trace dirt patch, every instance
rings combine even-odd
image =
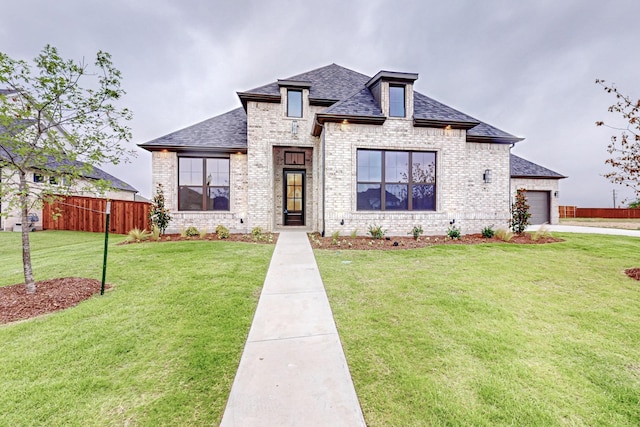
[[[27,294],[25,284],[19,284],[0,287],[0,324],[7,323],[30,318],[75,306],[81,302],[100,292],[101,286],[101,281],[93,279],[66,277],[36,282],[37,289],[34,294]],[[104,285],[108,289],[111,285]]]
[[[507,242],[496,237],[490,238],[485,238],[480,234],[463,235],[460,239],[451,239],[447,236],[421,236],[417,241],[411,237],[386,237],[383,239],[374,239],[370,237],[362,236],[353,237],[347,236],[341,236],[337,239],[330,237],[322,237],[317,232],[310,235],[310,241],[313,248],[334,250],[338,249],[343,250],[396,250],[420,248],[438,245],[468,245],[488,243],[527,244],[544,244],[564,241],[561,239],[555,238],[551,236],[541,236],[536,239],[533,234],[525,233],[519,235],[515,235]]]
[[[640,282],[640,268],[631,268],[625,270],[625,274],[630,277],[636,280],[639,280]]]

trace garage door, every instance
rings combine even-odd
[[[527,191],[526,196],[530,209],[531,216],[529,220],[530,224],[539,224],[550,223],[550,192],[546,191]]]

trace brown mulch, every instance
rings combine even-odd
[[[101,284],[100,280],[72,277],[66,277],[36,282],[36,293],[27,295],[25,284],[19,284],[0,287],[0,324],[27,319],[48,313],[72,307],[100,292]],[[109,285],[105,285],[105,289],[111,288]]]
[[[243,242],[269,244],[273,244],[277,243],[278,233],[266,233],[258,238],[250,234],[230,234],[228,238],[221,239],[214,233],[210,233],[202,237],[198,236],[190,237],[185,237],[179,234],[165,234],[160,236],[158,240],[147,239],[143,241],[123,241],[121,245],[150,242],[153,243],[157,242],[186,241],[194,240],[193,241],[203,240],[210,241],[222,241]]]
[[[640,268],[631,268],[625,270],[625,274],[631,278],[640,281]]]
[[[322,237],[317,233],[313,233],[310,237],[312,247],[317,249],[344,250],[395,250],[420,248],[438,245],[469,245],[487,243],[526,244],[544,244],[564,241],[561,239],[548,236],[542,236],[535,241],[530,233],[525,233],[518,235],[514,235],[510,241],[506,242],[496,237],[490,238],[485,238],[480,234],[474,234],[464,235],[459,239],[451,239],[446,236],[421,236],[417,241],[410,236],[390,237],[386,237],[383,239],[374,239],[370,237],[362,236],[355,237],[345,236],[340,236],[335,243],[333,237]]]

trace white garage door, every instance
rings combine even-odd
[[[529,222],[536,225],[539,224],[550,223],[550,192],[546,191],[527,191],[526,196],[530,209],[531,216]]]

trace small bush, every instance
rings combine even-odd
[[[358,234],[358,229],[356,228],[350,233],[350,237],[352,238],[356,238]]]
[[[205,227],[203,229],[199,231],[199,237],[202,239],[206,238],[206,236],[208,233],[208,229],[209,228]]]
[[[184,236],[189,237],[195,237],[200,235],[200,234],[199,230],[195,227],[193,226],[191,226],[184,230]]]
[[[534,231],[536,232],[531,233],[531,240],[536,241],[540,240],[542,238],[547,238],[552,237],[552,236],[548,229],[547,229],[545,225],[541,225],[538,230]]]
[[[450,221],[450,225],[448,229],[447,230],[447,235],[451,240],[460,239],[461,237],[461,233],[459,229],[455,224],[455,219],[454,219]]]
[[[495,231],[495,236],[500,239],[506,242],[510,241],[513,237],[513,233],[511,231],[504,229],[500,228]]]
[[[340,232],[341,231],[337,230],[336,231],[332,233],[332,241],[333,245],[339,245],[340,241],[339,243]]]
[[[150,239],[154,241],[156,241],[160,240],[161,231],[159,227],[159,226],[154,224],[153,226],[152,224],[151,230]]]
[[[134,228],[128,232],[128,237],[127,235],[126,241],[131,242],[138,242],[143,241],[148,239],[150,235],[151,234],[146,231],[146,229],[141,230],[137,228]]]
[[[217,235],[218,239],[226,239],[230,237],[230,233],[228,228],[221,224],[220,224],[216,227],[215,231],[216,235]]]
[[[481,233],[484,238],[488,238],[489,239],[494,237],[495,232],[493,228],[493,225],[491,225],[484,227],[481,231]]]
[[[414,226],[410,232],[408,234],[412,235],[414,239],[414,240],[418,240],[421,234],[422,235],[423,234],[423,230],[421,226],[419,224],[418,226]]]
[[[254,227],[251,231],[251,235],[255,237],[259,237],[262,236],[263,232],[261,228],[262,227]]]
[[[385,230],[380,226],[373,224],[368,227],[368,231],[371,236],[375,239],[383,239],[385,235],[387,230]]]

